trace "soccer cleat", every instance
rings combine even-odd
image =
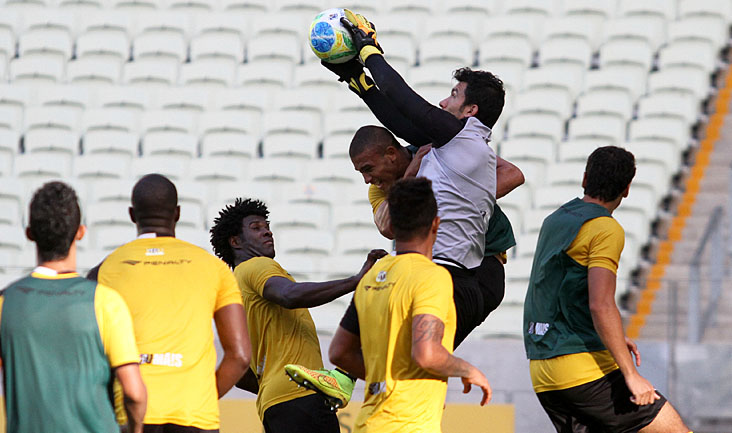
[[[299,365],[289,364],[285,366],[285,371],[292,381],[323,396],[331,406],[331,410],[336,410],[347,406],[356,381],[340,370],[312,370]]]

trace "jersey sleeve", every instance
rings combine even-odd
[[[435,265],[428,271],[423,269],[420,273],[415,272],[413,277],[418,278],[413,287],[412,317],[423,314],[430,314],[446,322],[453,300],[453,285],[452,280],[448,271],[441,267]]]
[[[128,307],[119,293],[105,285],[97,284],[94,303],[98,326],[104,349],[112,368],[133,363],[139,363],[139,352],[137,348],[132,320]]]
[[[369,186],[368,194],[368,198],[372,208],[373,213],[375,214],[380,205],[386,201],[387,194],[382,190],[373,184]]]
[[[243,305],[240,289],[232,271],[222,262],[220,262],[219,270],[220,276],[220,284],[217,293],[216,302],[214,311],[218,311],[219,309],[232,304],[236,304]]]
[[[358,315],[353,298],[352,299],[346,311],[339,324],[341,327],[355,335],[360,335],[360,325],[358,319]]]
[[[260,296],[263,296],[264,285],[268,279],[276,276],[286,278],[292,281],[292,277],[273,259],[265,257],[256,257],[246,261],[238,266],[235,271],[236,279],[241,283],[240,287],[245,288],[249,288],[255,292]]]
[[[624,247],[624,231],[618,222],[612,218],[598,218],[591,220],[589,229],[596,233],[590,240],[588,251],[588,268],[598,267],[605,268],[616,274],[621,254]]]

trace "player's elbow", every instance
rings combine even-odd
[[[436,356],[435,352],[431,349],[430,345],[424,344],[419,344],[417,345],[413,345],[412,350],[411,356],[414,362],[421,368],[427,370],[431,370],[434,366],[436,362]]]
[[[241,344],[236,346],[225,352],[225,356],[229,358],[234,365],[241,371],[243,375],[250,366],[251,358],[251,349],[245,345]]]
[[[332,364],[337,366],[343,368],[347,365],[348,357],[348,353],[342,345],[338,344],[331,344],[329,348],[328,353],[329,360]]]
[[[147,392],[145,384],[141,382],[135,386],[131,386],[123,387],[123,393],[125,406],[129,407],[132,406],[146,406],[147,402]]]

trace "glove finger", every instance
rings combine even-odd
[[[356,14],[355,14],[351,11],[348,9],[344,9],[345,18],[354,26],[358,26],[359,22]],[[343,18],[341,18],[342,23],[343,22]]]
[[[345,17],[341,17],[340,21],[349,31],[354,32],[357,28],[355,24]]]

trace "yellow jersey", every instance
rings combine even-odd
[[[456,322],[452,280],[447,270],[435,264],[422,254],[408,253],[395,256],[387,256],[378,261],[359,283],[354,296],[361,331],[360,337],[366,372],[366,391],[363,405],[356,419],[354,432],[440,432],[440,427],[447,387],[447,378],[436,376],[419,367],[411,357],[412,341],[412,320],[416,315],[429,314],[441,319],[445,325],[442,345],[452,354]]]
[[[212,320],[215,312],[224,306],[242,303],[236,282],[230,269],[219,259],[198,247],[173,237],[139,238],[122,246],[110,254],[99,268],[98,282],[111,286],[121,294],[129,307],[131,313],[141,361],[141,373],[148,390],[148,404],[144,423],[149,424],[164,424],[169,423],[206,429],[219,429],[218,399],[215,374],[216,356],[213,340]]]
[[[548,359],[530,361],[530,373],[535,392],[540,392],[565,389],[594,381],[619,368],[609,350],[587,352],[564,355]],[[618,222],[610,217],[599,217],[590,220],[583,224],[575,238],[566,251],[569,256],[580,264],[589,268],[600,267],[616,273],[624,244],[624,231]]]
[[[250,367],[258,378],[259,388],[257,406],[259,417],[263,419],[265,411],[271,406],[314,393],[304,388],[300,388],[286,376],[284,368],[286,364],[300,364],[315,369],[323,368],[320,346],[314,323],[307,308],[288,309],[263,298],[264,285],[269,278],[282,277],[294,282],[293,278],[273,259],[266,257],[254,257],[238,265],[233,272],[239,285],[247,315],[252,354]]]

